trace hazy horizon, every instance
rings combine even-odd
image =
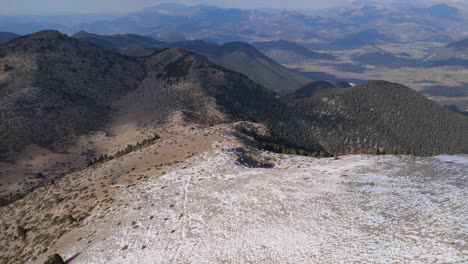
[[[223,7],[248,8],[270,8],[279,9],[283,8],[294,9],[314,9],[330,7],[342,3],[349,2],[346,0],[320,0],[316,1],[296,0],[292,0],[285,4],[285,2],[280,0],[273,0],[269,1],[261,0],[246,0],[228,1],[224,0],[220,1],[212,0],[184,0],[166,1],[144,0],[100,0],[96,1],[86,0],[81,1],[65,0],[44,0],[39,3],[35,0],[0,0],[2,7],[1,14],[6,15],[10,14],[13,15],[21,14],[30,15],[53,14],[68,13],[124,13],[136,11],[149,7],[165,3],[192,5],[213,5]]]
[[[281,0],[239,0],[235,1],[219,0],[177,0],[173,1],[143,0],[101,0],[97,1],[87,0],[78,1],[68,0],[43,0],[39,2],[35,0],[0,0],[2,7],[0,14],[5,15],[47,15],[72,14],[115,13],[125,13],[137,11],[149,7],[158,5],[164,3],[168,3],[192,5],[214,5],[222,7],[245,8],[298,9],[307,9],[309,10],[327,8],[351,2],[353,0],[316,0],[312,1],[302,0],[291,0],[286,2]],[[459,1],[437,1],[440,2],[461,2]],[[434,1],[425,1],[429,3]],[[390,2],[395,0],[387,0]]]

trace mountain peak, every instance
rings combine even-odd
[[[8,43],[3,47],[6,47],[9,51],[13,51],[29,53],[34,53],[48,51],[55,51],[62,50],[66,46],[78,40],[71,38],[66,35],[54,30],[45,30],[35,33],[19,37]],[[76,46],[76,43],[73,44]]]
[[[30,38],[35,38],[54,39],[63,39],[68,38],[68,36],[58,31],[54,30],[43,30],[29,35]]]
[[[87,36],[94,35],[94,34],[81,30],[83,31],[80,31],[74,34],[73,37],[76,38],[82,38]]]

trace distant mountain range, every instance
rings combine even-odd
[[[269,58],[249,44],[240,42],[232,42],[221,45],[200,40],[169,43],[160,42],[148,37],[127,34],[123,35],[111,35],[105,36],[81,32],[73,36],[75,37],[90,42],[99,47],[131,56],[147,56],[159,49],[175,47],[193,51],[206,57],[213,62],[228,69],[239,72],[244,74],[256,82],[261,84],[278,92],[283,92],[297,88],[305,84],[311,80],[293,72]]]
[[[425,60],[435,65],[458,65],[468,67],[468,38],[450,43],[443,47],[434,49],[427,57]]]
[[[380,67],[391,68],[395,68],[412,67],[416,68],[421,67],[429,67],[433,66],[429,63],[419,59],[413,59],[403,55],[398,54],[394,54],[376,46],[366,46],[362,48],[362,52],[359,54],[357,54],[352,57],[353,61],[361,65],[371,65]]]
[[[446,4],[440,4],[424,6],[407,4],[403,5],[370,1],[343,6],[318,12],[311,16],[308,12],[290,11],[280,11],[270,12],[265,10],[225,8],[210,6],[188,6],[176,4],[163,4],[127,15],[99,16],[90,15],[81,17],[72,16],[68,19],[62,16],[23,17],[6,17],[0,20],[0,27],[4,30],[22,34],[43,29],[56,29],[71,34],[82,30],[98,34],[116,34],[127,33],[153,36],[161,40],[170,42],[186,40],[202,39],[211,42],[222,43],[236,41],[250,42],[267,41],[282,39],[303,43],[313,42],[334,44],[335,48],[349,49],[361,45],[375,44],[375,41],[391,42],[429,41],[448,42],[462,32],[468,19],[463,10]]]
[[[293,64],[298,63],[309,60],[331,60],[335,58],[334,56],[327,54],[323,53],[315,52],[299,44],[289,41],[281,40],[279,41],[257,42],[251,44],[256,48],[266,55],[270,57],[276,61],[282,64]]]
[[[309,79],[286,68],[280,64],[291,64],[296,65],[304,62],[319,61],[329,61],[337,58],[326,53],[316,52],[297,43],[282,40],[282,41],[255,42],[250,45],[243,42],[230,42],[222,45],[201,40],[173,42],[163,42],[148,36],[132,34],[101,35],[93,34],[82,31],[72,36],[87,41],[99,47],[130,56],[147,56],[163,48],[177,47],[193,51],[206,57],[215,63],[226,68],[243,73],[253,80],[278,92],[290,91],[307,83]],[[348,36],[351,44],[347,48],[355,48],[360,51],[352,57],[357,66],[371,65],[380,67],[391,68],[412,67],[416,68],[425,67],[432,67],[444,65],[458,65],[467,66],[468,54],[467,40],[461,40],[433,50],[425,59],[419,59],[409,58],[407,54],[394,54],[369,43],[380,43],[378,31],[369,30],[362,34],[353,34]],[[340,49],[347,49],[343,45]],[[330,48],[334,45],[330,43]]]
[[[132,34],[123,34],[104,36],[89,33],[82,31],[72,36],[75,38],[81,39],[91,43],[101,48],[109,50],[120,53],[125,55],[134,56],[145,56],[149,55],[165,44],[164,42],[158,41],[150,37]]]
[[[350,49],[357,49],[369,45],[375,45],[381,43],[398,42],[395,40],[390,38],[385,35],[374,29],[369,29],[356,33],[347,35],[332,42],[327,45],[327,49],[345,50]]]

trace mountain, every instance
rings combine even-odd
[[[222,43],[235,41],[256,42],[260,39],[283,39],[303,43],[319,41],[325,45],[331,41],[337,40],[335,50],[343,46],[347,49],[362,45],[375,44],[375,40],[387,42],[392,41],[446,41],[457,32],[453,28],[453,19],[449,17],[444,17],[440,14],[452,12],[441,10],[439,15],[431,10],[437,10],[437,7],[425,9],[418,9],[378,2],[363,5],[348,4],[343,12],[343,7],[337,8],[332,16],[325,16],[319,11],[310,16],[306,12],[285,10],[278,12],[270,12],[259,9],[243,9],[198,5],[194,6],[174,5],[163,4],[112,20],[100,20],[93,23],[75,25],[76,29],[103,34],[114,34],[122,32],[156,36],[160,39],[166,39],[161,37],[168,36],[167,40],[172,42],[175,38],[188,40],[201,39]],[[358,32],[353,34],[358,36],[347,36],[351,32]],[[462,24],[455,29],[463,29]],[[346,46],[346,41],[353,41]]]
[[[381,34],[378,30],[374,29],[369,29],[362,31],[347,35],[334,41],[329,44],[329,48],[332,49],[342,50],[357,49],[363,47],[367,45],[373,45],[381,43],[390,42],[396,42],[392,39],[383,34]]]
[[[256,82],[276,91],[280,92],[294,89],[310,81],[309,79],[293,72],[266,56],[249,44],[241,42],[231,42],[221,45],[200,40],[169,43],[160,42],[149,37],[129,34],[113,35],[108,36],[91,34],[85,32],[81,32],[73,36],[89,42],[99,47],[126,55],[131,56],[146,56],[151,54],[158,49],[175,47],[192,51],[207,57],[211,61],[230,70],[237,71],[246,75]]]
[[[375,46],[366,46],[361,48],[362,52],[352,56],[353,61],[361,65],[372,65],[382,67],[390,68],[413,67],[424,67],[430,66],[430,64],[421,60],[417,59],[411,59],[404,55],[406,54],[399,55],[393,54]]]
[[[460,12],[458,8],[450,6],[444,3],[438,3],[440,4],[435,4],[427,7],[419,8],[413,8],[414,12],[423,15],[425,15],[437,18],[446,19],[451,19],[455,20],[459,18]]]
[[[2,120],[9,120],[0,124],[0,137],[2,141],[0,145],[0,153],[4,154],[21,151],[31,144],[35,144],[46,147],[71,137],[97,129],[106,121],[111,112],[111,107],[113,102],[136,87],[144,75],[144,67],[134,59],[127,59],[112,53],[97,48],[83,41],[67,37],[55,31],[43,31],[30,35],[21,37],[0,47],[1,88],[1,106]]]
[[[344,91],[351,86],[350,84],[345,82],[323,81],[314,81],[290,93],[286,95],[291,98],[298,99],[307,98],[317,96],[325,96],[331,94],[339,93],[340,91]]]
[[[351,4],[346,11],[339,14],[336,19],[344,24],[348,25],[348,30],[354,30],[353,26],[365,31],[370,28],[375,29],[384,36],[378,36],[371,32],[371,36],[388,38],[397,42],[411,42],[422,41],[445,42],[449,41],[455,34],[454,26],[458,28],[454,23],[453,17],[449,16],[437,16],[437,6],[433,7],[428,7],[424,4],[420,5],[405,4],[401,5],[397,3],[384,3],[376,2],[363,3],[363,5],[355,4]],[[339,43],[336,48],[342,47],[346,47],[346,38],[343,42]],[[363,44],[375,44],[372,41]],[[352,44],[355,46],[360,42],[356,42]],[[348,41],[357,41],[352,38]],[[447,11],[439,10],[442,13]],[[460,23],[460,28],[464,27]]]
[[[450,43],[445,47],[449,48],[452,48],[460,50],[463,50],[468,49],[468,38],[467,38],[460,40]]]
[[[468,38],[463,39],[450,43],[443,47],[433,49],[430,53],[425,59],[426,61],[430,62],[435,65],[458,65],[468,67]]]
[[[243,75],[217,66],[201,56],[181,49],[166,49],[147,57],[137,58],[125,56],[99,48],[85,41],[68,37],[55,31],[45,31],[21,37],[0,47],[0,110],[2,121],[0,125],[0,204],[8,203],[19,198],[47,182],[79,169],[83,169],[94,160],[104,155],[119,153],[138,142],[153,142],[155,133],[169,133],[178,127],[205,126],[229,121],[229,112],[235,120],[242,115],[251,117],[258,112],[255,108],[266,107],[277,102],[276,94],[251,81]],[[247,113],[235,111],[241,106]],[[258,103],[265,99],[263,106]]]
[[[14,199],[42,184],[45,178],[50,180],[84,167],[103,154],[124,153],[129,145],[141,146],[155,139],[154,135],[187,127],[204,127],[243,120],[261,124],[267,129],[269,137],[256,137],[265,148],[276,150],[292,149],[305,153],[360,153],[378,150],[394,153],[410,153],[420,155],[430,155],[440,153],[468,153],[468,147],[465,138],[468,131],[468,118],[445,109],[409,88],[396,84],[384,82],[373,82],[344,89],[334,89],[309,98],[293,99],[276,93],[254,82],[243,74],[223,68],[195,53],[177,48],[164,49],[147,57],[134,58],[101,49],[84,41],[66,36],[54,31],[44,31],[18,38],[0,47],[0,111],[2,118],[0,125],[0,171],[17,171],[0,177],[9,184],[0,185],[0,190],[7,195],[6,202]],[[236,43],[221,47],[222,53],[229,49],[240,50]],[[252,51],[248,46],[240,45],[248,50]]]
[[[409,88],[395,83],[377,81],[299,99],[293,99],[273,92],[240,73],[226,69],[195,53],[178,48],[163,49],[149,56],[136,58],[118,54],[55,31],[44,31],[18,38],[0,47],[0,160],[0,183],[1,205],[1,217],[0,263],[45,263],[44,255],[58,252],[58,247],[77,242],[81,245],[66,253],[67,263],[80,255],[84,248],[103,244],[122,258],[128,257],[121,252],[141,252],[148,244],[127,244],[118,233],[112,232],[103,239],[109,225],[121,226],[128,241],[134,241],[135,236],[128,236],[129,231],[155,234],[146,227],[159,223],[157,231],[175,239],[175,245],[167,254],[173,257],[188,226],[187,213],[202,196],[212,202],[213,197],[221,197],[214,203],[221,208],[230,208],[220,189],[212,188],[217,184],[223,188],[235,181],[241,181],[240,195],[245,195],[245,183],[257,178],[259,171],[266,174],[276,171],[287,173],[290,164],[280,161],[274,170],[268,171],[281,156],[258,151],[258,147],[285,153],[323,156],[351,153],[381,153],[430,155],[442,153],[468,153],[468,118],[445,109]],[[328,178],[323,172],[341,167],[330,184],[349,179],[342,187],[357,186],[367,194],[370,186],[381,187],[366,178],[376,172],[373,166],[364,175],[362,157],[349,158],[358,162],[355,173],[369,180],[369,184],[356,184],[356,178],[350,176],[350,166],[345,159],[300,159],[289,157],[296,174],[300,193],[308,193],[304,185],[304,166],[316,163],[310,170]],[[401,159],[397,157],[378,157],[375,162],[388,167],[387,158],[401,166]],[[434,164],[443,176],[452,161]],[[412,163],[427,169],[428,163],[413,157],[405,157]],[[282,177],[270,177],[270,184],[284,183]],[[404,167],[400,175],[407,177],[406,171],[414,172],[414,167]],[[245,178],[230,177],[247,171],[252,174]],[[238,51],[244,45],[227,46],[220,51],[231,48]],[[160,246],[166,249],[167,243],[157,237]],[[457,178],[464,167],[455,167]],[[219,169],[219,174],[211,175],[213,168]],[[434,180],[424,174],[422,180]],[[264,190],[266,198],[272,193]],[[208,188],[213,195],[205,195]],[[114,208],[125,208],[125,213]],[[412,192],[408,199],[415,198]],[[154,215],[155,209],[162,211]]]
[[[8,32],[0,32],[0,45],[1,45],[18,37],[20,36],[14,33]]]
[[[337,41],[335,49],[347,47],[345,41],[353,41],[354,46],[363,44],[348,36],[350,32],[357,33],[375,30],[382,34],[376,37],[385,42],[385,38],[399,42],[431,41],[448,42],[465,29],[468,18],[464,11],[444,4],[432,5],[408,3],[404,5],[391,2],[384,3],[375,1],[357,3],[353,1],[328,10],[303,11],[226,8],[204,5],[189,6],[177,4],[162,4],[126,14],[105,14],[56,16],[1,16],[0,21],[0,28],[7,31],[24,34],[44,29],[54,29],[71,34],[83,30],[94,33],[108,35],[126,33],[145,35],[169,42],[200,39],[221,43],[237,41],[248,42],[257,42],[263,40],[282,39],[299,43],[316,43],[325,48],[332,41]],[[366,41],[364,45],[374,43]]]
[[[142,111],[150,119],[149,123],[162,122],[177,111],[182,111],[188,120],[200,123],[219,122],[229,117],[267,124],[279,140],[310,150],[323,148],[330,152],[372,147],[376,145],[383,147],[411,150],[418,154],[424,155],[441,152],[466,152],[466,146],[459,143],[468,123],[466,118],[452,113],[406,87],[386,82],[374,82],[349,88],[337,94],[329,93],[325,96],[317,96],[296,101],[281,97],[253,82],[244,75],[217,66],[197,54],[178,49],[167,49],[148,57],[138,58],[126,57],[97,48],[83,41],[52,31],[45,31],[16,39],[1,48],[3,74],[1,111],[8,122],[3,122],[0,148],[2,153],[22,151],[29,143],[46,147],[57,146],[57,142],[67,143],[67,139],[92,131],[99,130],[123,108],[127,114],[131,111]],[[241,50],[249,56],[261,56],[247,44],[231,43],[210,50],[219,57]],[[331,125],[337,123],[348,128],[344,130],[329,131]],[[316,133],[335,135],[322,140]],[[196,43],[205,48],[207,44],[203,42],[189,43],[193,48]],[[433,132],[426,136],[421,136],[424,130]],[[381,118],[385,116],[385,123]]]
[[[266,87],[278,92],[283,92],[296,89],[310,80],[302,76],[291,71],[268,57],[249,44],[241,42],[231,42],[221,45],[198,40],[193,41],[173,43],[168,44],[168,47],[177,47],[192,51],[207,57],[211,61],[228,69],[239,72],[244,74],[254,81]]]
[[[151,54],[155,52],[158,48],[165,44],[164,42],[158,41],[150,37],[143,36],[132,34],[126,34],[110,35],[106,36],[93,34],[82,31],[72,36],[74,37],[92,43],[98,47],[120,53],[125,55],[132,56],[146,56]]]
[[[456,114],[444,108],[420,94],[402,85],[381,81],[372,81],[367,83],[348,88],[344,91],[339,90],[333,95],[320,96],[297,100],[292,105],[297,114],[303,113],[308,119],[302,116],[302,120],[308,120],[310,127],[315,127],[314,134],[320,145],[330,152],[343,150],[343,145],[347,150],[371,148],[375,147],[388,153],[405,152],[423,155],[430,155],[436,153],[449,153],[453,150],[466,153],[468,149],[468,144],[462,131],[468,131],[468,119],[462,115]]]
[[[266,55],[278,62],[282,64],[291,64],[309,60],[331,60],[335,58],[334,56],[327,54],[312,51],[305,47],[293,42],[281,40],[280,41],[258,42],[252,43],[253,46]]]

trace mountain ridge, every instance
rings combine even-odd
[[[294,42],[282,40],[277,41],[261,42],[256,42],[252,43],[253,46],[268,56],[272,58],[282,64],[286,64],[295,63],[309,59],[310,60],[331,60],[335,58],[334,56],[328,54],[316,52],[309,49]]]
[[[20,35],[10,32],[0,32],[0,45],[4,44],[20,36]]]
[[[292,90],[308,82],[309,79],[294,73],[262,53],[249,44],[242,42],[230,42],[220,45],[214,43],[210,43],[200,40],[190,41],[166,44],[167,47],[177,47],[189,50],[207,57],[211,61],[228,69],[242,73],[251,79],[262,85],[280,93],[285,91]]]
[[[73,115],[78,121],[67,126],[76,127],[83,122],[93,121],[93,118],[82,119],[93,112],[110,113],[108,109],[116,108],[115,103],[126,97],[130,106],[132,100],[141,101],[141,106],[159,112],[153,119],[170,115],[176,111],[186,111],[196,122],[207,123],[211,112],[221,123],[229,116],[267,124],[279,139],[312,151],[319,145],[330,145],[330,142],[319,142],[310,128],[321,130],[320,126],[329,127],[324,122],[313,119],[311,113],[325,106],[323,102],[328,96],[310,100],[305,99],[300,102],[310,102],[307,106],[311,111],[296,112],[304,105],[292,102],[252,81],[242,74],[234,72],[213,64],[202,56],[180,49],[166,49],[147,57],[139,58],[126,57],[94,47],[82,41],[74,39],[53,31],[45,31],[20,38],[1,48],[5,58],[2,62],[13,68],[3,73],[3,88],[3,93],[18,97],[12,108],[11,99],[3,103],[3,111],[14,117],[23,119],[31,125],[38,121],[54,123],[50,118],[45,118],[51,113],[56,118],[54,108],[42,113],[43,117],[27,118],[26,112],[22,114],[12,111],[21,101],[26,99],[20,90],[11,87],[40,87],[37,94],[39,101],[28,101],[29,109],[34,109],[35,104],[42,109],[48,109],[50,102],[42,97],[45,91],[51,95],[47,97],[62,101],[67,98],[63,109],[79,107],[81,114]],[[398,94],[405,93],[430,111],[447,114],[442,107],[436,107],[425,97],[415,92],[404,92],[410,88],[384,82],[372,82],[365,85],[359,85],[339,94],[340,100],[361,91],[360,87],[367,87],[362,95],[366,98],[375,96],[376,91],[383,93],[388,91],[380,87],[387,87]],[[12,62],[9,57],[22,58],[26,60],[36,59],[28,73],[30,77],[14,82],[12,78],[22,68]],[[413,146],[407,141],[402,141],[404,149],[414,148],[415,154],[429,155],[433,152],[454,150],[464,152],[464,146],[452,145],[448,148],[437,145],[435,150]],[[466,118],[453,114],[453,118],[444,118],[458,124],[454,130],[463,129]],[[3,138],[18,138],[11,128],[3,127]],[[35,138],[44,140],[48,137],[41,134],[39,130],[32,134],[25,134],[22,138]],[[343,145],[342,150],[349,148],[370,148],[369,143],[353,145]],[[72,114],[73,112],[60,112],[64,119],[73,122]],[[67,132],[52,130],[51,135],[58,136]],[[374,130],[372,123],[365,122],[366,129]],[[431,129],[444,129],[436,122]],[[334,147],[326,150],[333,153],[341,149]],[[280,120],[286,121],[291,127],[286,129]],[[4,152],[10,148],[3,143],[1,147]],[[382,136],[383,131],[375,130],[376,135]],[[410,138],[416,137],[414,133],[407,132]],[[15,141],[19,146],[28,142]],[[72,100],[71,95],[81,99],[77,101]],[[392,107],[388,104],[385,109],[390,112]],[[96,107],[102,110],[86,112]],[[405,115],[411,116],[411,111],[405,111]],[[295,126],[299,126],[295,132],[290,129]],[[354,114],[352,109],[349,114],[355,118]],[[342,112],[331,112],[339,116]],[[372,104],[368,99],[364,104]],[[398,147],[399,141],[392,147]],[[186,86],[195,88],[187,90]],[[431,126],[425,123],[422,127]],[[325,141],[333,141],[330,137]],[[372,140],[378,141],[378,136]]]

